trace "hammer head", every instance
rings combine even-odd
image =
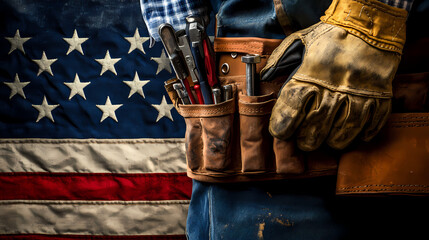
[[[242,56],[241,61],[244,63],[251,64],[255,64],[260,62],[261,60],[261,59],[260,55],[256,54],[248,54],[244,56]]]

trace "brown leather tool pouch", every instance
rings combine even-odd
[[[197,104],[191,105],[177,105],[178,112],[185,118],[187,128],[185,136],[186,148],[186,153],[189,172],[204,175],[211,173],[215,175],[220,175],[229,173],[233,173],[241,169],[240,164],[233,160],[237,158],[238,140],[239,139],[238,132],[235,96],[233,98],[220,104],[204,105]]]
[[[332,175],[336,173],[338,156],[318,152],[312,153],[305,153],[297,149],[294,141],[283,141],[272,137],[267,129],[272,109],[276,100],[277,94],[287,76],[283,79],[278,79],[272,82],[264,82],[258,83],[258,96],[247,96],[245,89],[245,64],[241,62],[241,57],[248,53],[259,54],[262,58],[261,62],[256,67],[258,73],[264,65],[268,57],[281,40],[254,38],[216,38],[215,43],[215,50],[217,54],[218,74],[221,85],[233,85],[233,99],[218,104],[206,105],[184,105],[180,104],[171,86],[175,80],[170,81],[166,86],[167,91],[178,111],[184,118],[187,126],[185,138],[188,170],[188,176],[199,181],[214,182],[233,182],[307,177],[325,175]]]
[[[275,102],[274,93],[270,94],[261,96],[246,96],[241,94],[239,98],[238,105],[239,106],[238,110],[240,118],[240,143],[242,167],[242,172],[275,172],[275,167],[273,148],[273,140],[268,131],[269,118],[271,113],[272,108]]]

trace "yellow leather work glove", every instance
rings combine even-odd
[[[319,23],[288,36],[273,53],[261,73],[261,79],[266,81],[283,75],[289,75],[279,94],[279,97],[272,111],[269,128],[272,135],[285,140],[296,134],[298,148],[307,151],[316,150],[324,141],[330,146],[337,149],[343,149],[359,135],[367,142],[378,133],[386,121],[391,109],[392,82],[398,66],[405,41],[405,26],[407,15],[405,10],[392,7],[375,0],[334,0]]]

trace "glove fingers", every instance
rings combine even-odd
[[[346,95],[338,92],[333,92],[328,90],[324,90],[321,97],[318,102],[318,107],[308,113],[306,117],[300,127],[297,134],[297,144],[300,149],[306,151],[312,151],[316,149],[321,145],[328,135],[338,110],[343,103],[346,99]]]
[[[375,101],[375,105],[374,110],[371,117],[368,120],[368,121],[367,125],[363,131],[362,140],[367,141],[369,141],[378,134],[378,133],[385,124],[386,123],[390,113],[391,109],[391,100],[389,99],[376,99]]]
[[[312,106],[313,102],[312,100],[318,95],[319,88],[310,84],[297,82],[294,80],[290,80],[282,89],[279,97],[273,108],[269,126],[269,130],[273,137],[285,140],[291,137],[306,115],[306,109]]]
[[[331,131],[326,141],[329,146],[336,149],[342,149],[349,145],[363,129],[369,118],[371,109],[374,107],[374,100],[372,99],[365,98],[354,96],[349,95],[347,99],[339,111],[338,117],[334,121]]]

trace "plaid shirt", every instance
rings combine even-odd
[[[185,18],[190,15],[197,15],[208,21],[209,11],[209,7],[210,5],[203,0],[140,0],[140,4],[142,12],[143,18],[147,26],[147,28],[151,37],[151,45],[154,45],[153,40],[160,41],[160,38],[158,32],[158,27],[163,23],[167,23],[171,24],[176,31],[181,29],[185,29],[186,25],[186,21]]]
[[[404,9],[408,11],[408,13],[411,9],[412,5],[414,1],[415,0],[378,0],[381,2],[391,6]]]

